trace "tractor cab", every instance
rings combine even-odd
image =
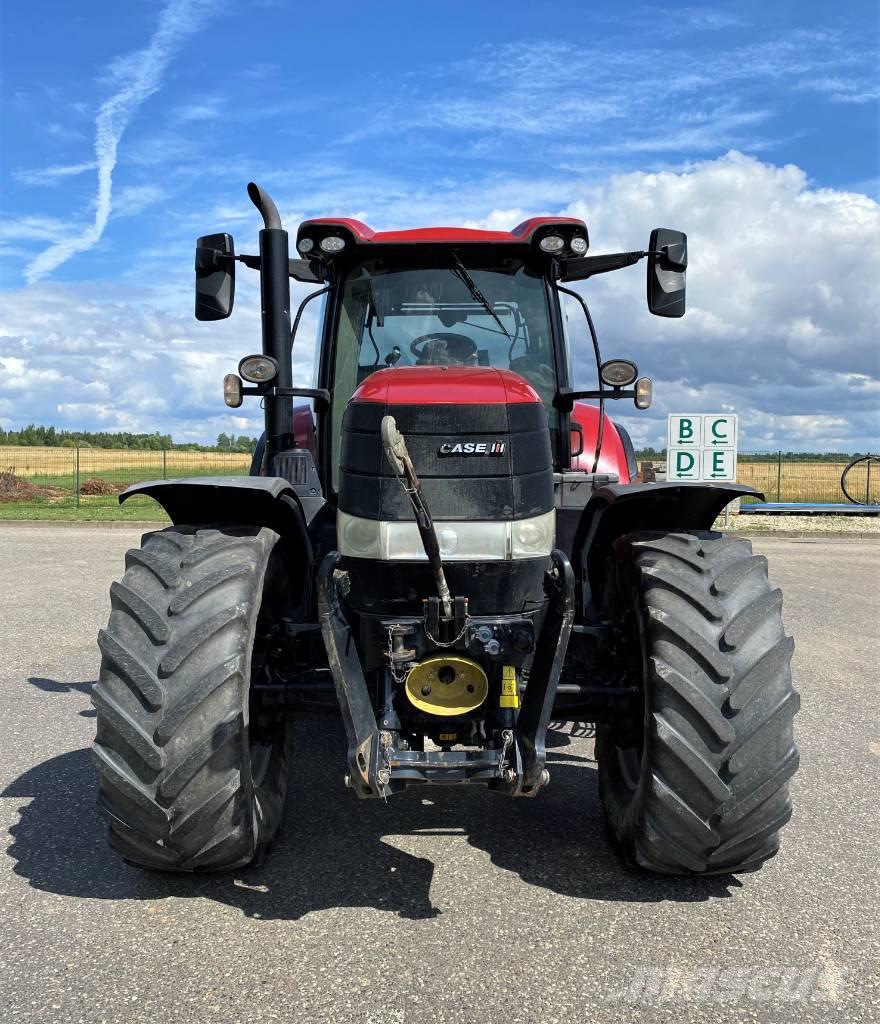
[[[589,246],[587,226],[576,218],[529,218],[508,232],[442,227],[379,233],[356,219],[322,219],[306,221],[299,228],[295,245],[312,278],[327,284],[312,295],[328,295],[317,369],[318,382],[329,394],[329,404],[316,415],[327,418],[329,430],[317,430],[323,441],[318,455],[326,490],[334,495],[338,487],[341,426],[347,402],[367,377],[382,370],[412,367],[489,367],[517,374],[537,392],[546,410],[554,466],[557,471],[592,471],[625,483],[635,476],[635,457],[627,431],[615,425],[595,408],[576,399],[607,397],[601,391],[572,394],[571,352],[561,308],[559,285],[613,268],[584,258]],[[636,392],[622,389],[636,380],[635,367],[627,360],[613,360],[608,398],[635,397]],[[639,381],[637,406],[645,409],[650,402],[650,379]],[[674,283],[683,296],[684,256]],[[620,254],[630,263],[636,254]],[[300,424],[310,426],[308,418],[301,415]],[[681,315],[682,308],[664,315]]]

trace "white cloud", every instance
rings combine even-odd
[[[688,313],[682,321],[654,319],[644,307],[644,265],[595,278],[581,288],[591,301],[605,356],[634,354],[643,372],[655,378],[655,408],[649,415],[626,419],[642,441],[662,438],[662,417],[678,408],[713,410],[728,402],[743,414],[746,447],[864,447],[880,438],[880,349],[878,345],[880,258],[880,206],[866,196],[830,189],[812,190],[803,171],[793,166],[775,167],[734,152],[721,159],[697,163],[680,172],[634,173],[616,177],[559,211],[588,221],[593,252],[647,247],[647,231],[654,226],[678,227],[689,233]],[[593,373],[584,336],[580,346],[582,383],[590,387]],[[817,424],[807,433],[803,416]]]
[[[636,12],[627,7],[617,16],[591,12],[606,29],[602,43],[593,46],[564,39],[495,42],[484,45],[474,57],[454,58],[423,70],[413,87],[391,98],[368,95],[356,129],[342,132],[339,142],[346,145],[376,136],[405,141],[425,153],[452,152],[509,162],[534,157],[537,146],[548,161],[566,155],[590,165],[602,156],[619,159],[634,154],[714,155],[729,148],[746,148],[755,153],[780,144],[780,132],[790,132],[791,120],[771,128],[788,90],[816,90],[832,103],[866,103],[877,90],[873,55],[842,32],[813,29],[753,33],[754,42],[730,42],[720,30],[730,28],[740,18],[693,7],[671,12]],[[657,22],[657,30],[645,35],[633,30],[632,21]],[[711,47],[700,33],[718,31]]]
[[[880,385],[877,348],[880,206],[864,195],[833,189],[813,189],[800,168],[772,166],[736,153],[664,172],[624,174],[601,181],[485,180],[407,195],[390,181],[372,182],[369,194],[351,184],[343,202],[375,227],[464,222],[473,227],[510,228],[526,216],[543,211],[584,217],[589,226],[593,253],[646,247],[652,226],[678,227],[689,232],[689,312],[682,321],[650,317],[644,299],[644,264],[585,283],[606,357],[631,355],[655,382],[655,408],[638,414],[628,402],[612,407],[639,443],[661,443],[666,412],[733,407],[742,417],[743,448],[857,450],[877,446]],[[192,280],[188,269],[179,276],[164,266],[154,287],[144,288],[140,272],[131,284],[69,285],[50,281],[5,294],[0,310],[0,354],[15,362],[6,386],[0,385],[0,418],[7,427],[36,420],[68,427],[113,426],[121,429],[170,432],[180,440],[212,440],[220,431],[259,432],[262,413],[251,401],[233,414],[221,404],[221,381],[242,355],[259,347],[259,304],[256,274],[240,271],[234,317],[213,325],[192,321]],[[310,384],[318,303],[310,305],[294,349],[297,383]],[[289,187],[275,196],[282,210],[314,210],[331,195]],[[582,385],[594,382],[586,338],[572,329]],[[309,289],[295,285],[294,307]],[[47,232],[56,225],[37,223],[29,230]],[[237,248],[254,252],[246,237]],[[177,265],[189,264],[189,250]]]
[[[0,220],[0,241],[23,241],[34,240],[38,241],[53,240],[66,230],[66,223],[55,218],[40,216],[25,216]]]
[[[148,184],[147,185],[129,186],[118,190],[113,207],[113,217],[120,217],[135,216],[149,206],[154,205],[164,200],[168,194],[161,186]]]
[[[93,161],[69,165],[55,165],[38,169],[30,169],[18,168],[13,171],[13,177],[22,184],[33,186],[57,185],[69,178],[95,169],[98,165]]]
[[[95,125],[95,149],[98,173],[94,223],[75,234],[66,234],[29,263],[25,271],[25,278],[32,283],[41,279],[77,253],[90,250],[100,239],[109,219],[112,207],[112,178],[116,163],[119,142],[130,121],[142,103],[160,88],[163,73],[182,43],[197,30],[207,12],[209,6],[201,0],[172,0],[162,10],[157,28],[146,48],[117,59],[112,65],[112,80],[119,88],[98,110]]]

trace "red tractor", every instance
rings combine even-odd
[[[443,228],[378,233],[356,220],[320,219],[300,224],[294,260],[273,201],[253,183],[247,191],[264,219],[259,256],[236,255],[229,234],[203,236],[196,248],[196,317],[215,321],[231,314],[237,260],[261,273],[262,353],[245,357],[224,382],[225,402],[233,408],[252,395],[265,405],[265,431],[250,476],[145,482],[123,493],[155,497],[173,521],[128,553],[123,581],[113,584],[110,623],[100,634],[101,673],[94,692],[99,800],[113,848],[133,865],[179,871],[231,869],[261,858],[279,827],[291,765],[289,717],[337,701],[349,742],[343,780],[359,798],[387,798],[409,786],[480,785],[509,796],[534,798],[549,781],[544,742],[550,721],[596,722],[599,787],[611,834],[628,863],[662,873],[702,875],[754,870],[778,850],[780,830],[792,813],[787,784],[799,764],[791,725],[799,703],[789,672],[793,645],[782,628],[780,592],[769,585],[766,562],[744,541],[711,531],[725,504],[751,490],[734,484],[638,483],[631,438],[604,413],[611,399],[649,407],[652,386],[627,359],[602,360],[588,306],[566,284],[647,260],[647,305],[658,316],[684,315],[687,239],[679,231],[654,230],[647,251],[589,256],[586,224],[571,218],[534,218],[507,232]],[[581,306],[599,372],[595,390],[575,391],[561,293]],[[292,386],[292,347],[306,302],[324,299],[314,388]],[[319,286],[301,304],[291,327],[289,278]]]

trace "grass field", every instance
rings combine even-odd
[[[211,475],[244,475],[249,471],[250,458],[248,454],[175,451],[162,452],[80,449],[78,459],[76,449],[0,446],[0,484],[8,473],[20,489],[4,494],[0,485],[0,519],[109,520],[165,520],[164,512],[149,498],[135,498],[120,507],[117,492],[142,480]],[[783,461],[782,466],[770,460],[763,462],[739,462],[738,481],[763,491],[768,501],[846,502],[839,483],[846,463]],[[875,462],[869,474],[866,464],[855,468],[847,478],[850,493],[880,503],[880,468]],[[104,489],[107,493],[87,493]]]
[[[116,472],[131,475],[134,480],[163,476],[163,465],[169,476],[198,475],[209,473],[247,472],[251,459],[250,454],[188,451],[139,451],[80,448],[79,453],[80,477]],[[16,446],[0,446],[0,471],[11,469],[19,477],[74,477],[78,452],[74,449]]]
[[[774,462],[747,462],[739,461],[737,474],[738,482],[754,487],[764,492],[767,501],[807,501],[845,504],[847,500],[840,487],[841,476],[847,463],[783,461],[781,468]],[[867,493],[873,503],[880,501],[880,467],[876,463],[871,467],[870,481],[866,464],[862,464],[854,468],[847,476],[847,488],[853,496],[864,500]]]
[[[21,492],[5,493],[0,486],[0,519],[33,520],[166,520],[164,512],[151,498],[133,498],[120,507],[117,493],[128,486],[145,480],[212,475],[245,475],[249,470],[251,458],[249,454],[178,451],[138,451],[91,449],[76,449],[0,446],[0,481],[13,479]],[[104,489],[107,493],[86,493]]]

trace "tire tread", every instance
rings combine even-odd
[[[782,593],[768,584],[766,559],[753,554],[748,541],[705,531],[631,534],[616,541],[612,591],[634,581],[646,637],[648,673],[646,691],[650,706],[641,778],[628,803],[612,780],[614,769],[613,725],[600,731],[597,750],[602,798],[613,836],[630,862],[661,873],[708,874],[754,870],[779,850],[779,831],[792,815],[788,786],[799,760],[793,737],[793,719],[800,701],[792,685],[790,665],[795,643],[785,635],[781,617]],[[619,608],[626,595],[610,593],[608,607]]]
[[[264,796],[251,778],[248,745],[248,700],[250,653],[266,571],[278,536],[269,529],[252,527],[173,527],[143,536],[141,548],[127,552],[124,579],[112,585],[110,623],[98,634],[103,666],[93,694],[98,730],[92,753],[99,777],[98,807],[107,821],[111,847],[131,863],[161,870],[220,870],[247,864],[267,846],[279,824],[286,786],[287,740],[285,735],[277,777]]]

